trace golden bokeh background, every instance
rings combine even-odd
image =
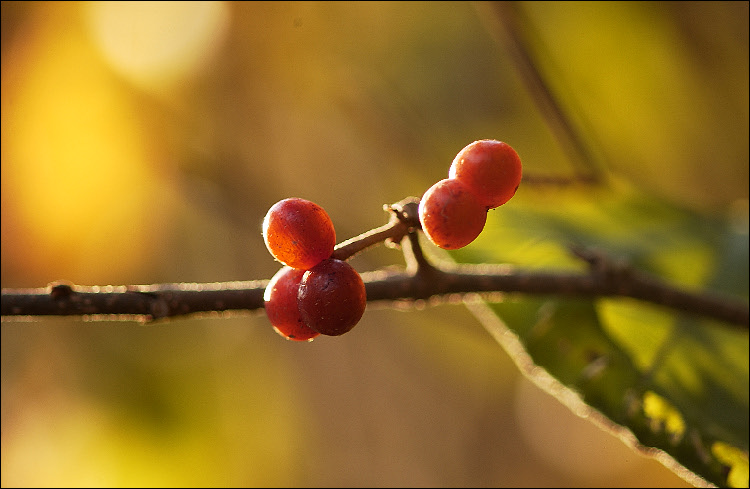
[[[269,279],[278,268],[264,247],[259,225],[269,206],[292,195],[312,200],[329,211],[340,241],[386,222],[381,206],[421,192],[446,175],[452,157],[473,139],[500,138],[517,148],[527,173],[567,176],[574,168],[551,133],[498,36],[492,5],[463,2],[2,2],[2,287],[39,287],[59,278],[86,285]],[[299,344],[280,339],[262,314],[172,321],[153,325],[56,319],[2,325],[2,486],[592,486],[687,486],[684,481],[655,461],[641,457],[525,380],[507,355],[460,303],[403,310],[371,305],[359,326],[346,336]],[[747,3],[529,2],[520,5],[537,30],[552,84],[609,171],[630,184],[705,213],[747,212]],[[360,272],[403,262],[400,252],[380,247],[351,261]],[[564,198],[565,190],[523,190],[517,200]]]

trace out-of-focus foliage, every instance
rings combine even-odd
[[[2,2],[2,161],[2,287],[38,287],[61,277],[83,285],[269,279],[279,267],[266,252],[259,229],[263,215],[275,201],[297,195],[326,207],[342,239],[386,222],[381,206],[421,192],[446,175],[454,154],[474,139],[497,138],[512,144],[522,156],[526,173],[567,175],[574,165],[564,155],[494,31],[494,8],[463,2],[101,2]],[[130,324],[53,320],[2,325],[2,482],[4,486],[86,485],[512,486],[611,485],[678,486],[686,482],[568,411],[521,376],[510,359],[460,304],[407,311],[370,307],[352,333],[299,345],[279,338],[262,315],[177,321],[145,328]],[[494,212],[481,240],[454,257],[468,261],[507,261],[534,267],[579,267],[562,248],[570,238],[601,245],[683,285],[732,289],[743,277],[709,283],[723,262],[717,253],[730,215],[747,237],[747,7],[742,4],[570,4],[523,4],[548,79],[616,185],[604,188],[523,188],[511,202]],[[597,335],[586,339],[636,370],[615,369],[622,383],[652,366],[663,339],[682,325],[658,312],[619,303],[544,305],[536,301],[501,304],[500,316],[510,324],[520,313],[558,315],[568,307]],[[379,247],[351,261],[360,272],[401,262],[399,252]],[[661,397],[690,422],[664,376],[649,384],[658,413]],[[718,461],[741,460],[732,441],[712,448]],[[645,321],[656,324],[644,350],[639,339]],[[692,56],[694,44],[709,50],[699,60]],[[630,57],[652,60],[645,69]]]
[[[628,299],[602,299],[590,302],[551,298],[494,304],[490,306],[517,336],[536,365],[542,366],[562,383],[580,393],[585,402],[605,414],[611,420],[632,430],[643,444],[664,449],[685,466],[720,485],[727,485],[727,471],[718,459],[707,456],[717,443],[724,443],[746,453],[748,442],[748,331],[711,321],[680,316],[669,310]],[[551,211],[517,205],[513,211],[497,212],[490,230],[464,256],[470,260],[502,262],[512,257],[517,264],[532,268],[539,265],[538,257],[565,253],[567,243],[586,243],[610,251],[615,259],[625,259],[680,286],[695,289],[718,290],[747,298],[748,242],[746,233],[738,233],[731,222],[721,223],[697,216],[694,212],[674,209],[649,197],[620,191],[601,196],[594,202],[582,202]],[[539,246],[519,237],[526,232],[549,235]],[[538,223],[512,239],[504,240],[508,229],[517,229],[530,221]],[[579,266],[571,256],[565,268]],[[497,328],[497,323],[487,322],[489,329]],[[502,338],[503,327],[493,333]],[[747,459],[738,468],[746,470]]]

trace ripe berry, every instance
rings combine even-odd
[[[481,204],[489,209],[495,208],[507,202],[515,193],[520,183],[522,175],[522,167],[520,158],[514,149],[506,143],[495,140],[478,140],[466,146],[458,153],[453,161],[449,171],[449,177],[461,181],[472,190]]]
[[[481,204],[470,189],[457,179],[442,179],[427,190],[420,201],[418,211],[420,221],[424,232],[433,243],[442,248],[448,250],[461,248],[472,242],[482,231],[486,222],[487,214],[487,207]]]
[[[298,305],[298,296],[299,286],[305,271],[285,266],[278,271],[268,284],[264,292],[265,311],[273,327],[279,334],[288,339],[298,341],[308,341],[320,334],[316,331],[310,329],[301,318]]]
[[[266,245],[271,254],[279,261],[293,268],[306,270],[312,268],[323,260],[329,258],[333,252],[336,241],[334,226],[330,218],[323,208],[312,202],[298,198],[287,198],[276,203],[270,208],[263,221],[263,234]]]
[[[346,262],[335,259],[327,259],[304,273],[298,292],[299,310],[303,321],[311,328],[324,335],[337,336],[350,331],[360,320],[365,310],[367,300],[365,286],[358,272]]]

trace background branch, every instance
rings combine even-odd
[[[604,178],[592,152],[584,140],[579,127],[575,126],[568,113],[563,108],[557,96],[542,73],[535,58],[530,51],[530,47],[533,43],[539,50],[539,43],[530,39],[537,37],[531,32],[530,23],[524,17],[522,8],[515,2],[492,2],[488,14],[495,14],[483,17],[489,30],[496,38],[511,57],[514,65],[530,94],[551,130],[575,167],[575,175],[571,177],[556,177],[525,175],[524,179],[526,183],[532,182],[539,185],[568,185],[572,183],[598,184],[603,182]]]

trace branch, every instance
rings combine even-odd
[[[748,303],[707,293],[682,290],[590,249],[579,247],[572,248],[572,252],[590,265],[587,273],[528,272],[509,265],[431,265],[422,253],[419,241],[418,199],[410,198],[385,208],[392,213],[390,223],[337,245],[333,257],[346,259],[382,241],[393,246],[402,245],[407,262],[405,271],[377,271],[361,273],[366,287],[368,301],[411,301],[469,293],[519,293],[523,294],[588,297],[629,297],[664,306],[680,312],[700,315],[722,321],[747,331],[750,313]],[[79,286],[64,282],[51,283],[47,288],[27,289],[2,289],[1,313],[4,320],[13,317],[26,319],[30,316],[82,316],[90,320],[117,320],[146,322],[166,318],[244,310],[251,311],[264,309],[263,295],[268,279],[254,281],[198,284],[185,283],[119,286]]]
[[[516,69],[552,132],[576,168],[575,175],[571,177],[556,177],[524,176],[525,183],[529,183],[533,180],[535,184],[546,185],[568,185],[572,183],[597,184],[604,182],[604,177],[589,147],[585,142],[581,133],[564,109],[539,67],[538,63],[528,47],[533,44],[530,39],[535,37],[529,22],[525,17],[521,6],[516,2],[492,2],[487,13],[495,15],[480,15],[488,24],[490,33],[494,35],[511,58]]]

